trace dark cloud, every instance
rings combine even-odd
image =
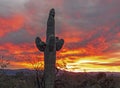
[[[107,23],[118,19],[119,17],[119,13],[120,15],[118,8],[120,7],[118,3],[119,3],[119,0],[112,1],[112,3],[108,3],[110,2],[106,0],[93,0],[95,1],[91,0],[73,0],[75,1],[69,0],[71,1],[66,0],[64,4],[64,15],[68,17],[70,17],[66,20],[67,22],[65,23],[70,23],[68,24],[73,25],[74,23],[74,25],[79,27],[83,27],[87,28],[88,31],[91,27],[101,26],[107,24]],[[78,16],[80,17],[77,17]]]
[[[2,38],[0,38],[0,44],[5,44],[3,43],[11,42],[15,44],[23,43],[33,41],[32,39],[32,35],[31,37],[28,32],[25,30],[23,29],[18,31],[12,32],[11,32],[4,37]]]
[[[25,6],[24,8],[25,2],[26,4],[28,0],[22,0],[18,1],[14,0],[0,0],[0,16],[8,18],[9,17],[12,15],[14,15],[16,13],[20,13],[24,11],[25,10]]]

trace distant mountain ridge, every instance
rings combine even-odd
[[[8,75],[15,75],[17,74],[15,73],[22,72],[26,75],[28,75],[35,74],[35,70],[27,69],[14,69],[16,70],[10,69],[4,69],[5,74]],[[120,72],[104,72],[108,75],[120,76]],[[100,72],[86,72],[86,73],[94,75],[98,74]],[[59,74],[61,74],[65,72],[65,73],[68,71],[65,71],[59,70]],[[76,74],[80,74],[81,72],[76,73],[72,72],[68,72],[69,73]],[[4,70],[0,69],[0,73],[1,72]],[[41,71],[39,72],[44,72],[42,71]]]
[[[16,70],[8,69],[4,69],[4,71],[5,74],[8,75],[16,75],[16,73],[21,72],[25,73],[23,74],[29,74],[27,75],[31,74],[34,74],[35,73],[34,70],[26,69],[14,69]],[[3,70],[1,69],[0,70],[1,73]]]

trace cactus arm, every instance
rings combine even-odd
[[[62,47],[64,43],[64,40],[62,39],[58,39],[60,38],[56,37],[56,50],[59,51]]]
[[[40,51],[44,52],[45,48],[46,48],[46,44],[42,41],[41,40],[39,37],[36,37],[35,42],[36,46]]]

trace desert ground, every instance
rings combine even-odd
[[[92,72],[89,73],[85,72],[81,72],[77,73],[71,72],[63,71],[56,74],[55,87],[56,88],[120,88],[120,73],[110,73],[100,72],[96,73]],[[33,74],[29,73],[21,72],[16,72],[16,74],[14,75],[10,75],[3,73],[5,74],[0,74],[0,88],[37,88],[37,86],[36,75],[32,73]],[[42,76],[41,71],[39,74],[39,79],[41,82]]]

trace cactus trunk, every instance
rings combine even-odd
[[[47,28],[46,39],[47,37],[46,42],[46,46],[44,54],[44,64],[45,62],[44,67],[45,69],[44,70],[45,88],[54,88],[54,84],[55,74],[55,68],[56,54],[56,49],[55,34],[55,27],[54,16],[51,14],[54,14],[54,10],[52,9],[50,12],[47,24]]]
[[[45,83],[44,87],[47,88],[54,88],[55,72],[56,55],[56,51],[59,51],[62,47],[64,43],[64,40],[62,39],[57,38],[59,37],[55,37],[55,22],[54,18],[55,14],[55,10],[53,9],[51,9],[49,15],[47,23],[47,27],[46,38],[46,43],[44,43],[38,36],[35,41],[37,47],[40,51],[44,52],[44,85]]]
[[[46,47],[44,54],[45,55],[44,60],[44,76],[45,84],[45,88],[54,88],[54,84],[55,74],[55,68],[56,56],[56,52],[55,47],[54,50],[53,51],[49,51],[49,45],[47,46]],[[56,44],[55,45],[55,40],[53,36],[53,42],[48,42],[51,43],[53,43],[53,46],[54,48]],[[49,39],[47,40],[49,41]],[[52,38],[52,37],[51,36],[51,38]]]

